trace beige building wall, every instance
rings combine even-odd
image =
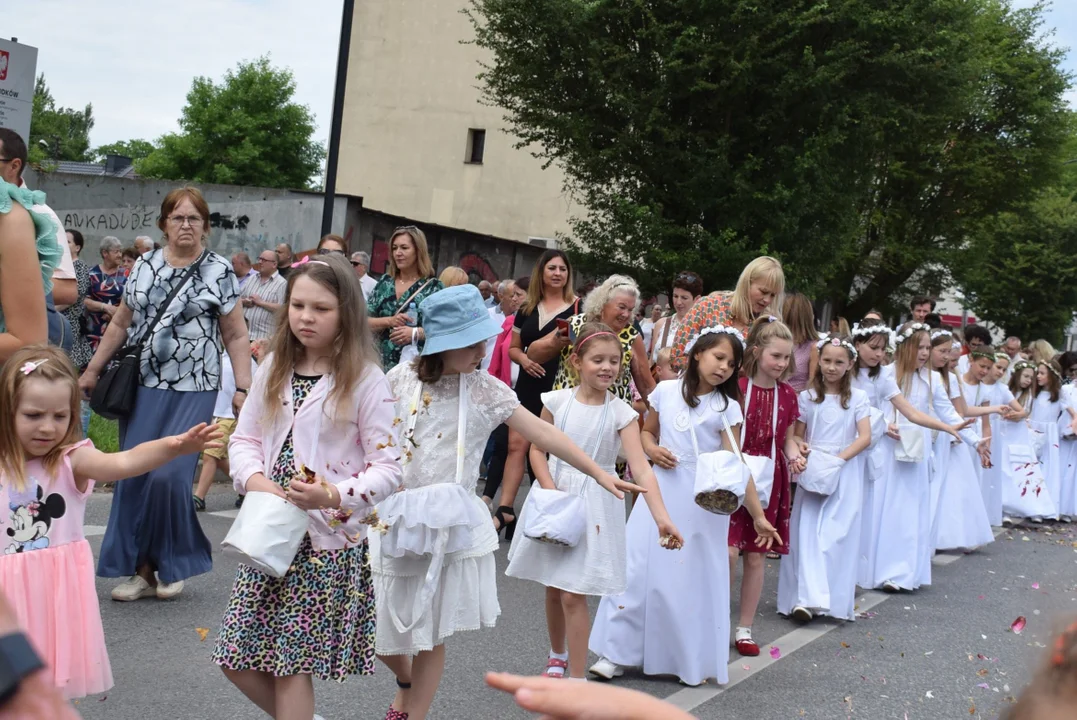
[[[485,53],[473,45],[460,43],[473,37],[472,25],[461,12],[463,0],[363,0],[356,4],[342,129],[337,191],[364,197],[364,207],[432,223],[524,242],[530,237],[553,238],[557,232],[567,232],[569,215],[579,213],[562,190],[563,174],[555,166],[546,169],[524,149],[514,149],[514,137],[504,132],[503,110],[482,104],[476,76]],[[469,132],[470,128],[487,130],[483,164],[466,163]]]

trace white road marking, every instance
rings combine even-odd
[[[845,623],[827,618],[819,618],[811,624],[792,631],[761,647],[761,655],[755,658],[738,657],[728,665],[729,682],[723,686],[707,685],[685,688],[664,699],[684,711],[689,712],[720,695],[741,682],[762,671],[801,648],[813,642]],[[860,594],[856,607],[858,612],[865,612],[894,596],[871,589]],[[933,565],[946,566],[963,557],[964,553],[936,555],[932,558]],[[776,660],[769,655],[769,648],[777,646],[782,655]],[[1006,528],[999,528],[993,530],[996,538],[1010,530]],[[736,656],[736,650],[730,649],[731,656]]]
[[[239,513],[239,509],[230,510],[213,512],[207,513],[210,515],[224,518],[233,519],[237,517]]]
[[[84,537],[91,537],[104,535],[106,531],[106,526],[92,525],[84,525]]]

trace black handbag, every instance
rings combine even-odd
[[[141,354],[152,333],[174,299],[195,273],[209,252],[205,250],[198,259],[191,264],[161,305],[158,312],[136,344],[122,347],[113,356],[107,369],[98,380],[90,398],[90,406],[94,413],[106,419],[113,420],[125,419],[133,410],[140,377]]]

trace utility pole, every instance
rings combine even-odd
[[[344,100],[345,96],[353,14],[354,14],[354,0],[343,0],[343,6],[333,108],[328,151],[324,192],[324,200],[321,230],[322,236],[331,232],[335,199],[335,191]]]

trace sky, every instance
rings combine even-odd
[[[268,54],[273,65],[292,69],[297,85],[296,101],[309,106],[317,120],[316,138],[325,141],[329,133],[342,0],[184,0],[174,4],[155,0],[12,0],[4,3],[2,34],[38,48],[38,73],[43,73],[58,105],[80,108],[92,102],[96,124],[91,133],[91,146],[138,138],[150,140],[176,130],[193,77],[203,75],[217,81],[239,62]],[[1056,27],[1055,44],[1077,49],[1077,0],[1056,0],[1047,17],[1048,25]],[[1065,67],[1077,75],[1077,50],[1068,51]],[[1077,108],[1077,88],[1067,95],[1071,106]],[[1017,7],[1031,6],[1036,0],[1013,0]]]

